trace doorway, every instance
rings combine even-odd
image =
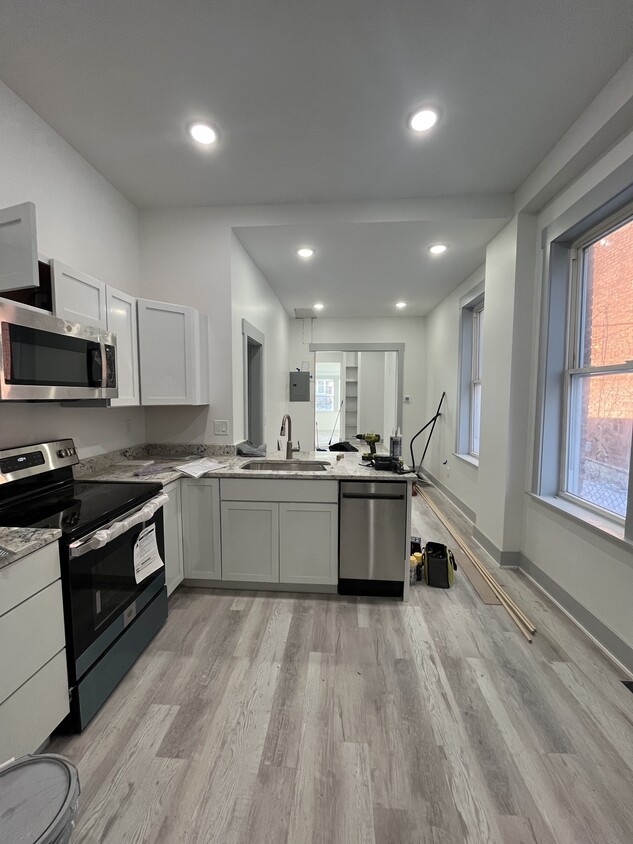
[[[314,407],[316,448],[326,448],[332,443],[347,441],[353,444],[357,433],[379,433],[383,441],[389,442],[389,436],[398,428],[402,429],[403,369],[404,344],[310,344],[310,351],[315,352],[315,398]]]
[[[264,334],[243,319],[242,324],[244,371],[244,422],[245,438],[257,446],[264,444]]]

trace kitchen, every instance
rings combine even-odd
[[[168,200],[168,186],[159,184],[153,172],[143,188],[127,157],[118,152],[124,172],[114,176],[112,158],[102,151],[93,161],[87,151],[95,139],[73,135],[83,122],[70,113],[65,129],[55,123],[62,119],[63,103],[57,102],[58,116],[48,114],[40,93],[31,88],[20,56],[6,53],[0,69],[0,101],[3,117],[0,144],[3,177],[0,189],[0,208],[9,208],[30,201],[36,208],[37,251],[45,263],[52,259],[118,293],[121,308],[127,299],[171,304],[191,317],[197,314],[208,319],[207,358],[209,371],[206,403],[199,396],[166,406],[164,398],[143,400],[143,363],[139,363],[140,380],[125,404],[99,407],[3,402],[0,408],[0,450],[72,438],[80,460],[95,478],[117,473],[112,464],[125,460],[158,460],[188,454],[195,445],[198,456],[231,461],[234,446],[248,438],[244,398],[244,371],[243,320],[255,327],[265,338],[263,438],[274,449],[284,413],[292,416],[293,438],[311,453],[314,447],[314,397],[308,402],[289,402],[288,373],[298,369],[314,373],[315,345],[378,344],[404,345],[404,357],[401,411],[405,461],[408,441],[433,414],[443,388],[448,392],[448,403],[429,450],[427,473],[477,526],[486,548],[498,562],[515,564],[521,553],[533,564],[530,573],[538,581],[540,568],[549,574],[540,580],[550,594],[625,665],[631,642],[630,620],[619,596],[631,586],[630,548],[571,523],[525,495],[526,444],[534,423],[528,406],[537,368],[532,333],[538,333],[538,297],[533,284],[537,218],[539,229],[595,189],[616,195],[618,185],[627,186],[627,165],[632,155],[630,135],[623,134],[631,99],[625,81],[631,76],[630,64],[622,65],[631,45],[608,59],[605,54],[595,58],[596,66],[603,62],[602,83],[584,100],[577,100],[576,113],[568,112],[538,156],[532,158],[535,177],[516,177],[511,190],[491,189],[482,192],[474,182],[465,182],[463,192],[434,190],[432,184],[418,186],[412,196],[402,184],[397,195],[375,188],[375,194],[358,192],[348,194],[355,202],[344,202],[330,181],[328,196],[298,188],[294,196],[271,190],[247,193],[248,178],[234,188],[233,199],[227,199],[226,185],[220,181],[216,195],[205,182],[206,202],[195,193],[204,186],[206,169],[222,167],[222,155],[232,155],[231,126],[223,125],[222,147],[209,153],[192,145],[185,133],[176,133],[185,161],[179,163],[183,192],[176,201]],[[62,754],[74,747],[75,759],[88,755],[85,771],[96,771],[102,764],[115,774],[114,756],[124,752],[126,737],[136,749],[137,759],[125,757],[120,766],[128,780],[137,782],[144,765],[157,772],[166,804],[174,795],[179,783],[201,783],[190,790],[180,785],[179,798],[201,829],[212,821],[229,836],[228,829],[235,838],[268,823],[278,836],[262,840],[300,840],[301,811],[310,814],[307,798],[292,798],[298,782],[315,783],[308,763],[319,748],[319,724],[330,723],[329,703],[318,690],[322,680],[327,689],[344,668],[350,668],[350,686],[342,704],[342,728],[345,739],[336,748],[332,763],[341,791],[334,801],[337,830],[323,840],[388,840],[397,823],[411,823],[421,836],[424,822],[409,808],[416,792],[408,773],[398,793],[398,766],[391,758],[373,713],[360,705],[362,688],[385,708],[385,719],[396,725],[400,737],[404,728],[387,700],[390,688],[398,697],[397,712],[406,707],[406,689],[425,713],[430,703],[407,678],[394,675],[399,659],[411,660],[411,646],[402,644],[391,604],[351,600],[331,603],[326,593],[335,583],[315,584],[322,594],[311,602],[292,593],[269,594],[270,577],[265,582],[270,602],[269,611],[262,592],[235,591],[241,572],[232,569],[231,590],[209,592],[176,586],[170,599],[168,624],[158,635],[159,651],[143,655],[98,715],[99,740],[91,739],[90,727],[68,745],[54,744]],[[455,454],[457,372],[459,368],[459,303],[485,280],[489,345],[484,369],[498,391],[498,403],[485,396],[482,408],[482,452],[491,456],[477,468]],[[187,561],[198,555],[190,553],[192,543],[205,548],[213,547],[213,521],[208,512],[222,513],[221,503],[242,503],[238,491],[221,500],[222,477],[209,476],[196,483],[171,473],[166,487],[171,515],[180,512],[181,541],[171,532],[176,559],[180,550],[183,578]],[[391,256],[394,267],[405,243],[414,243],[417,257],[422,246],[446,239],[450,246],[446,258],[456,263],[431,263],[441,277],[434,283],[429,270],[429,298],[422,302],[417,282],[400,293],[394,282],[384,285],[384,266],[371,273],[383,253]],[[413,623],[411,602],[406,602],[402,624],[421,655],[425,650],[457,653],[455,640],[441,640],[441,615],[452,610],[433,595],[435,603],[417,592],[418,600],[425,600],[425,624]],[[268,513],[268,529],[275,517],[278,531],[281,504],[320,505],[323,520],[339,500],[325,491],[331,479],[270,477],[269,481],[319,488],[319,500],[286,502],[279,498],[253,502],[268,505],[260,513]],[[84,804],[86,809],[84,840],[100,840],[110,809],[98,817],[97,778],[91,782],[86,772]],[[361,258],[353,267],[345,266],[347,285],[332,266],[320,277],[329,254],[336,254],[341,242],[354,242]],[[145,840],[179,840],[178,821],[161,818],[148,823]],[[390,665],[378,685],[364,686],[363,672],[376,670],[370,659],[371,645],[384,652]],[[279,793],[289,807],[291,831],[265,810],[266,797]],[[274,559],[272,539],[244,553],[245,562],[252,558],[271,569]],[[267,733],[263,723],[249,727],[258,712],[272,713],[281,726],[287,717],[288,729]],[[485,818],[500,815],[486,784],[483,788],[471,787],[483,804]],[[599,675],[612,676],[610,665],[595,648],[590,657],[600,667],[586,668],[595,684]],[[482,634],[472,633],[478,646],[469,651],[460,635],[469,659],[478,659],[493,647]],[[334,453],[315,453],[308,456],[333,462],[326,475],[355,464],[347,453],[337,466]],[[136,812],[143,814],[142,800],[156,807],[149,783],[145,783],[135,809],[119,822],[125,825]],[[179,683],[187,684],[187,666],[198,673],[194,694],[175,694]],[[102,738],[120,715],[123,732],[108,750]],[[245,753],[245,766],[231,768],[228,737],[235,736],[235,749]],[[327,307],[312,318],[295,318],[294,308],[311,308],[323,299]],[[437,762],[437,742],[426,734],[412,743],[428,747],[429,759]],[[126,711],[141,719],[142,703],[147,707],[148,720],[138,733],[126,718]],[[451,776],[455,776],[456,747],[449,736],[442,735],[449,754]],[[204,600],[211,601],[218,626],[214,634],[203,625],[209,613]],[[302,263],[295,250],[309,243],[316,250],[312,260]],[[415,759],[399,738],[399,754],[410,773]],[[17,38],[25,37],[17,10],[9,14]],[[505,821],[506,834],[493,840],[511,840],[521,825],[517,819],[515,827]],[[360,771],[358,799],[367,811],[359,809],[352,788],[355,771]],[[213,806],[197,804],[195,795],[212,795],[219,801]],[[205,770],[202,751],[217,758],[217,768]],[[552,621],[559,636],[571,637],[565,621]],[[545,157],[560,138],[558,165]],[[109,98],[97,79],[93,95],[105,103]],[[314,812],[320,817],[328,816],[325,804],[315,797]],[[272,673],[258,673],[254,656],[260,655]],[[583,111],[586,121],[565,137],[564,133]],[[239,804],[240,789],[245,799],[259,793],[248,810]],[[248,25],[268,32],[267,24],[257,15]],[[393,309],[399,295],[410,304],[397,315]],[[202,664],[206,645],[216,658],[212,666]],[[612,691],[609,706],[621,709],[626,704]],[[117,785],[106,800],[111,808],[121,796]],[[516,660],[527,673],[530,658],[521,651]],[[249,485],[268,482],[259,476],[252,480],[225,478]],[[455,824],[444,831],[460,841],[461,830]],[[467,769],[480,772],[480,762],[469,756]],[[345,826],[346,808],[357,825],[353,831]],[[474,608],[455,610],[455,617],[469,617]],[[434,702],[432,683],[427,676],[425,693]],[[416,155],[425,153],[427,141],[413,146]],[[537,538],[545,532],[550,550],[541,546]],[[162,454],[149,454],[150,445],[163,446]],[[447,134],[450,122],[440,122],[438,130]],[[522,185],[520,203],[510,194]],[[480,827],[471,840],[486,840]],[[277,665],[281,666],[278,687],[273,681]],[[97,62],[98,38],[90,41]],[[468,240],[470,247],[462,252],[456,244]],[[519,320],[521,313],[537,314],[534,319]],[[305,725],[305,745],[300,741],[300,724]],[[31,19],[35,33],[43,29],[40,22]],[[597,581],[596,569],[606,572],[604,581]],[[543,783],[555,776],[543,768]],[[500,638],[509,637],[508,629],[498,627]],[[188,524],[183,517],[183,512],[196,513]],[[573,545],[573,558],[565,552],[564,544]],[[228,687],[228,697],[211,693]],[[602,818],[605,811],[596,805],[595,816]],[[584,183],[574,181],[588,168]],[[493,687],[482,680],[482,686],[489,695]],[[207,736],[199,734],[205,724],[211,727]],[[516,805],[507,815],[522,815]],[[373,817],[372,830],[367,829],[367,817]],[[237,170],[234,162],[229,171],[234,179]],[[611,76],[616,81],[601,93]],[[459,736],[464,737],[466,726],[461,722]],[[467,823],[478,823],[471,811]],[[191,332],[185,339],[201,342]],[[195,841],[193,821],[188,834]],[[441,801],[452,802],[443,790]],[[228,780],[224,786],[220,774],[223,770]],[[574,571],[581,564],[582,580]],[[309,705],[309,693],[313,695],[314,710]],[[101,173],[113,172],[108,182]],[[358,663],[350,656],[356,647]],[[530,527],[523,537],[523,521]],[[503,571],[505,578],[512,578],[512,571]],[[619,840],[611,826],[611,840]],[[91,20],[82,19],[88,32]],[[524,595],[526,586],[514,587]],[[222,577],[210,580],[217,587]],[[155,480],[149,476],[134,483]],[[204,355],[194,359],[204,365]],[[287,651],[295,657],[281,659]],[[591,749],[582,745],[580,755]],[[195,719],[196,705],[202,717]],[[254,759],[263,760],[258,770]],[[301,202],[302,195],[314,201]],[[542,739],[537,726],[531,728]],[[337,656],[336,637],[341,645]],[[453,707],[460,710],[463,699]],[[262,158],[271,153],[264,148]],[[544,833],[536,840],[547,840]]]

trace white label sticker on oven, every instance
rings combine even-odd
[[[139,583],[152,573],[160,569],[164,564],[161,558],[157,547],[155,525],[152,525],[142,530],[137,539],[134,549],[134,566],[136,583]]]

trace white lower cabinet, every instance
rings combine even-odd
[[[222,579],[227,580],[273,583],[279,582],[279,505],[273,502],[223,501],[221,507],[222,543]]]
[[[185,478],[180,481],[181,489],[184,566],[184,576],[189,579],[206,580],[220,580],[222,576],[221,563],[220,528],[220,501],[219,480],[212,478],[191,479]]]
[[[0,569],[0,765],[9,758],[35,752],[69,712],[68,681],[66,666],[64,623],[58,545],[54,542]]]
[[[335,585],[338,581],[338,508],[336,504],[302,503],[279,503],[279,581],[283,583],[294,583]]]
[[[221,480],[222,580],[231,581],[313,585],[336,585],[338,580],[338,485],[336,481],[241,479]]]
[[[165,575],[168,595],[170,595],[182,581],[184,576],[183,559],[183,531],[181,505],[181,494],[180,481],[175,481],[163,487],[163,492],[168,496],[169,500],[163,507],[165,555]]]

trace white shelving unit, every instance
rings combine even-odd
[[[358,432],[359,362],[358,353],[354,352],[345,354],[345,377],[344,394],[345,402],[344,406],[345,410],[345,425],[344,438],[347,440],[352,440]]]

